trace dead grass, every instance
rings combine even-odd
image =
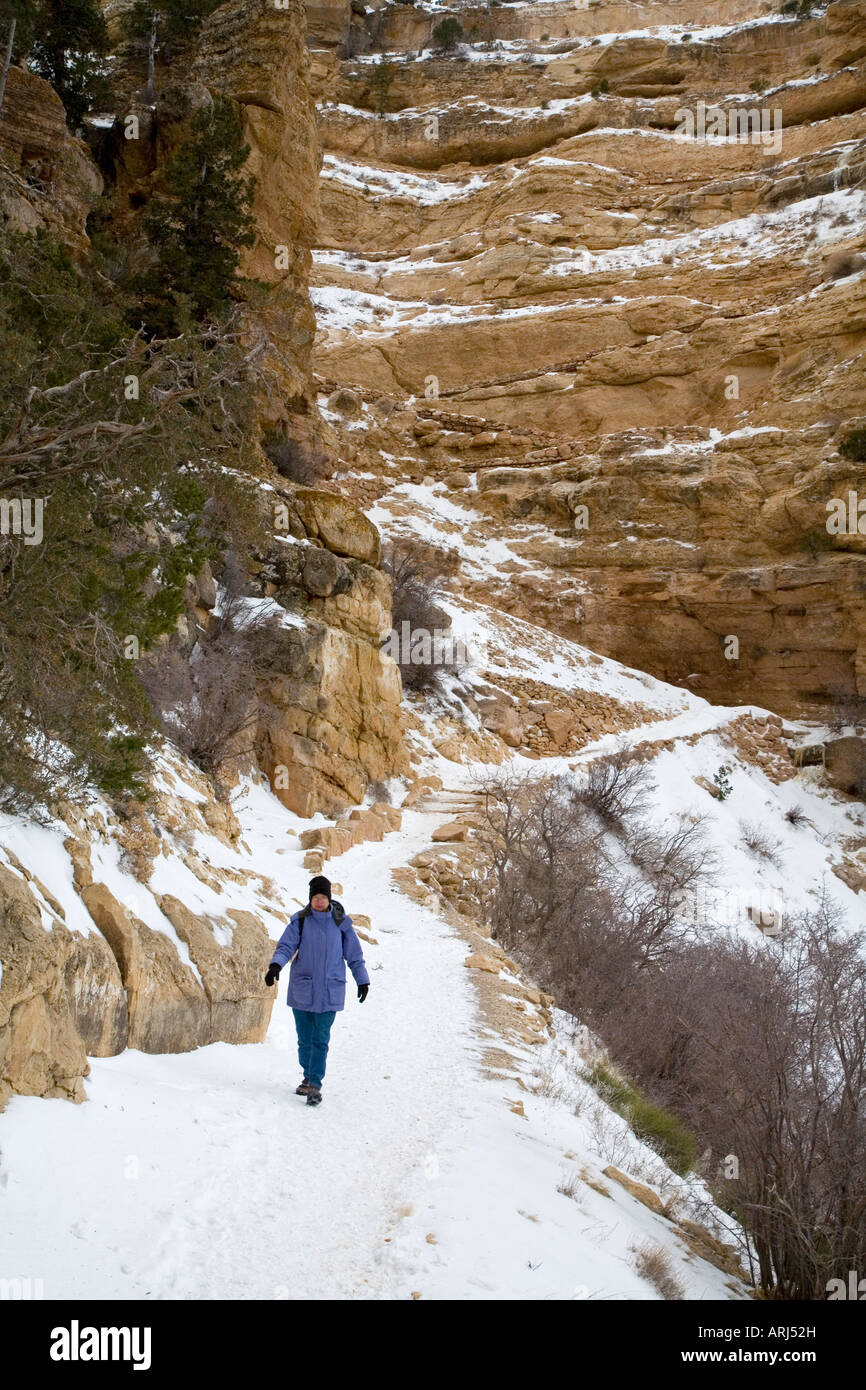
[[[635,1268],[638,1274],[652,1284],[665,1300],[682,1300],[686,1291],[673,1272],[670,1257],[663,1247],[647,1242],[638,1247],[630,1246],[635,1256]]]

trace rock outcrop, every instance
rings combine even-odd
[[[83,254],[88,246],[84,225],[93,201],[104,185],[84,142],[72,135],[67,127],[63,105],[49,83],[19,65],[12,65],[8,72],[0,124],[0,224],[12,231],[31,233],[44,228],[61,238],[75,255]]]
[[[181,784],[172,792],[164,775],[147,806],[129,804],[121,815],[98,803],[88,809],[62,804],[69,832],[63,839],[61,820],[53,824],[50,866],[55,892],[5,844],[0,854],[0,1109],[13,1094],[86,1098],[82,1081],[89,1073],[88,1057],[112,1056],[129,1046],[148,1053],[181,1052],[216,1041],[260,1042],[267,1031],[274,997],[261,978],[274,941],[259,911],[276,923],[287,915],[279,887],[252,868],[231,806],[216,800],[206,778],[190,764],[178,764]],[[189,901],[156,887],[163,866],[170,865],[170,882],[188,885]],[[206,914],[189,905],[202,892],[213,905]],[[118,867],[105,882],[103,864],[117,858]]]

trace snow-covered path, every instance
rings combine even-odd
[[[369,911],[378,945],[364,945],[373,986],[363,1007],[351,986],[333,1029],[322,1106],[312,1110],[293,1091],[299,1077],[293,1024],[282,983],[267,1038],[260,1046],[213,1045],[185,1054],[150,1056],[134,1050],[91,1062],[86,1105],[17,1096],[8,1104],[0,1133],[0,1247],[4,1277],[39,1279],[45,1299],[226,1299],[425,1298],[500,1299],[651,1298],[659,1295],[634,1269],[635,1243],[663,1245],[676,1265],[687,1299],[744,1297],[722,1272],[691,1256],[673,1225],[600,1174],[610,1158],[666,1182],[672,1175],[607,1107],[600,1137],[597,1098],[578,1076],[579,1058],[568,1038],[568,1019],[557,1011],[558,1037],[543,1046],[513,1046],[483,1023],[461,937],[434,912],[417,906],[393,887],[389,871],[427,845],[436,817],[410,810],[400,832],[350,850],[336,862],[348,910]],[[282,882],[293,884],[304,875],[299,849],[286,850],[284,813],[273,798],[258,796],[244,827],[258,858],[281,853]],[[511,1055],[531,1088],[482,1072],[486,1044]],[[556,1077],[555,1089],[536,1094],[532,1075]],[[574,1195],[559,1189],[571,1178]]]
[[[281,980],[267,1040],[259,1046],[217,1044],[182,1055],[150,1056],[129,1049],[119,1056],[92,1060],[86,1105],[15,1097],[4,1116],[1,1163],[4,1262],[44,1280],[45,1297],[192,1298],[352,1297],[375,1288],[376,1256],[396,1216],[395,1203],[415,1168],[428,1164],[450,1123],[461,1121],[475,1077],[474,999],[463,963],[466,947],[449,928],[399,894],[390,884],[390,864],[428,842],[430,818],[417,815],[415,832],[351,851],[339,861],[357,910],[369,909],[380,945],[364,947],[373,987],[362,1007],[350,982],[346,1008],[335,1020],[321,1107],[313,1111],[293,1091],[300,1077],[292,1016],[285,1003],[286,979]]]

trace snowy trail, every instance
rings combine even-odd
[[[467,945],[436,913],[416,906],[394,888],[389,871],[427,845],[440,816],[409,810],[399,832],[341,855],[331,867],[349,911],[369,910],[378,946],[364,945],[373,987],[363,1007],[352,988],[333,1029],[322,1106],[312,1111],[293,1091],[299,1077],[293,1021],[281,987],[267,1038],[262,1045],[215,1044],[186,1054],[148,1055],[132,1050],[93,1062],[86,1105],[17,1096],[9,1104],[0,1134],[0,1251],[6,1276],[41,1279],[45,1299],[503,1299],[656,1298],[658,1293],[634,1270],[634,1244],[648,1240],[667,1249],[689,1298],[742,1298],[746,1290],[689,1252],[672,1224],[602,1177],[610,1158],[667,1182],[671,1173],[605,1106],[604,1136],[597,1128],[598,1099],[578,1076],[580,1063],[565,1016],[557,1012],[557,1037],[542,1046],[512,1045],[485,1023],[465,961]],[[286,849],[285,822],[275,801],[265,817],[260,797],[244,831],[255,821],[256,854],[283,854],[282,882],[293,885],[304,873],[298,848]],[[482,1055],[489,1044],[514,1061],[498,1079],[482,1073]],[[557,1093],[537,1093],[531,1077],[540,1070],[557,1078]],[[470,769],[452,769],[453,783],[462,784]],[[571,1176],[576,1193],[561,1190]]]
[[[372,987],[363,1007],[350,981],[345,1009],[334,1022],[322,1106],[312,1110],[293,1092],[301,1073],[283,976],[264,1043],[242,1046],[219,1043],[184,1054],[148,1055],[134,1050],[91,1061],[87,1104],[13,1096],[0,1123],[0,1272],[4,1278],[40,1279],[44,1298],[187,1299],[648,1299],[659,1294],[635,1269],[636,1243],[664,1247],[688,1299],[743,1298],[746,1289],[690,1252],[676,1227],[604,1176],[610,1163],[686,1201],[703,1191],[673,1175],[581,1079],[581,1058],[570,1036],[571,1019],[555,1009],[556,1037],[540,1045],[511,1043],[487,1020],[465,961],[468,943],[431,908],[419,907],[395,887],[390,872],[430,845],[436,824],[449,820],[473,782],[475,766],[427,755],[446,785],[425,810],[404,811],[402,829],[330,860],[327,869],[349,913],[369,913],[377,945],[363,944]],[[759,769],[739,766],[730,798],[709,803],[692,778],[712,772],[729,753],[711,731],[738,713],[690,697],[671,704],[670,717],[632,729],[627,737],[704,735],[653,759],[659,813],[691,808],[702,815],[727,864],[725,882],[778,891],[792,907],[805,906],[827,867],[827,846],[784,821],[784,810],[796,798],[826,833],[838,838],[851,830],[845,811],[802,781],[773,786]],[[309,878],[295,832],[303,825],[262,788],[250,785],[238,800],[238,814],[253,863],[279,886],[286,915]],[[736,817],[757,808],[780,839],[780,864],[756,869],[739,842]],[[537,773],[565,770],[566,756],[533,763],[515,755],[514,766]],[[862,921],[855,895],[831,875],[831,891]],[[616,689],[631,674],[609,662],[608,683]],[[488,1046],[514,1065],[484,1066]],[[603,738],[577,755],[579,762],[611,741]],[[220,842],[211,838],[206,849],[219,862]]]
[[[373,988],[362,1007],[350,980],[346,1008],[335,1020],[321,1107],[313,1111],[293,1092],[299,1078],[293,1018],[285,1003],[286,979],[281,981],[266,1042],[237,1048],[220,1043],[182,1055],[150,1056],[134,1051],[91,1061],[87,1105],[16,1097],[5,1118],[0,1160],[5,1260],[44,1279],[45,1297],[188,1298],[318,1298],[374,1295],[376,1262],[407,1180],[441,1145],[451,1122],[464,1122],[476,1073],[475,1004],[463,962],[466,945],[444,924],[400,895],[390,884],[390,868],[427,844],[432,819],[417,814],[414,831],[350,851],[338,861],[357,910],[369,909],[380,946],[364,946]]]

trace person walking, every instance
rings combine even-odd
[[[330,881],[322,875],[310,880],[308,905],[292,916],[276,947],[264,981],[269,987],[276,982],[284,965],[292,960],[286,1003],[292,1008],[297,1031],[299,1060],[304,1076],[295,1093],[306,1096],[308,1106],[320,1103],[331,1029],[336,1013],[344,1008],[346,985],[345,963],[349,965],[358,988],[358,999],[363,1004],[370,984],[361,946],[351,920],[340,903],[332,900]]]

